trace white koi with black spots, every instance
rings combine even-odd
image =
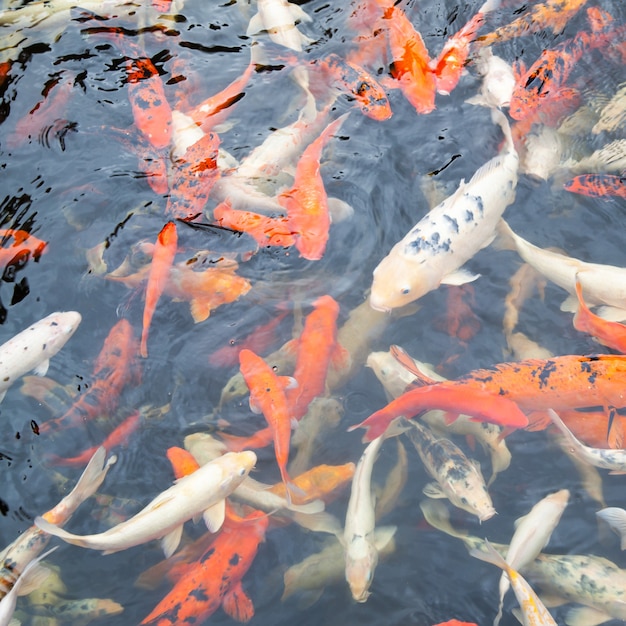
[[[467,183],[462,180],[456,192],[426,214],[374,269],[370,303],[374,309],[387,311],[413,302],[443,284],[460,285],[474,280],[479,277],[461,269],[464,264],[494,239],[496,226],[506,208],[514,201],[518,175],[519,158],[513,144],[508,123],[501,111],[493,110],[492,117],[502,128],[506,139],[503,151],[480,168]]]

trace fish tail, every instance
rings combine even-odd
[[[363,438],[363,442],[367,443],[372,441],[384,433],[392,419],[380,412],[378,412],[373,414],[365,420],[348,428],[348,432],[352,432],[358,428],[366,428],[366,432]]]
[[[87,547],[86,543],[83,538],[72,534],[47,521],[42,516],[37,516],[34,521],[34,524],[41,530],[49,534],[57,537],[68,543],[82,547]]]
[[[514,142],[509,123],[505,115],[498,108],[492,108],[491,113],[492,121],[500,126],[505,138],[505,152],[515,152]]]

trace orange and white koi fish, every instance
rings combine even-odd
[[[258,11],[250,20],[246,34],[250,36],[265,31],[273,42],[299,52],[303,46],[311,44],[312,40],[300,32],[297,27],[297,22],[312,22],[311,18],[299,5],[283,0],[257,0]]]
[[[0,229],[0,270],[3,270],[6,266],[19,260],[20,265],[26,262],[32,258],[37,263],[46,249],[47,242],[41,240],[27,232],[22,230],[6,229]],[[8,246],[4,245],[12,239],[12,243]]]
[[[600,343],[609,347],[623,354],[626,354],[626,325],[604,319],[592,313],[584,301],[581,282],[576,281],[576,294],[578,299],[579,305],[578,309],[573,319],[573,323],[576,330],[588,333],[597,339]]]
[[[564,189],[571,192],[591,197],[599,197],[603,198],[614,197],[626,198],[626,177],[622,176],[606,174],[588,174],[576,176],[564,184]]]
[[[252,410],[262,412],[272,432],[276,459],[278,464],[282,479],[287,489],[288,501],[293,487],[287,471],[287,466],[291,433],[291,414],[284,388],[293,384],[293,378],[281,379],[263,359],[250,350],[244,349],[239,354],[240,370],[250,391],[250,406]]]
[[[209,530],[215,533],[223,524],[225,513],[225,499],[246,477],[256,462],[256,456],[251,450],[240,453],[228,453],[202,466],[195,472],[178,480],[176,484],[164,491],[133,517],[102,533],[82,536],[72,534],[40,517],[35,518],[35,525],[42,530],[69,543],[91,549],[103,550],[103,554],[109,554],[145,543],[153,539],[163,538],[162,545],[166,558],[174,553],[180,542],[184,522],[201,514]]]
[[[0,346],[0,403],[4,397],[9,387],[20,377],[32,370],[38,375],[43,376],[47,372],[49,361],[65,344],[75,332],[82,318],[78,312],[71,311],[67,312],[55,312],[40,320],[15,336]]]
[[[320,171],[320,160],[322,151],[334,133],[338,131],[348,114],[347,112],[329,124],[317,139],[306,148],[298,162],[293,187],[281,193],[278,198],[280,204],[285,208],[292,231],[297,235],[296,246],[302,257],[308,260],[319,260],[323,256],[329,236],[330,218],[328,207],[328,201]]]
[[[468,182],[461,181],[457,191],[427,213],[392,249],[374,270],[370,301],[372,308],[388,311],[414,301],[443,284],[461,285],[479,278],[462,269],[462,265],[493,240],[496,227],[506,207],[514,201],[518,175],[518,156],[514,147],[507,120],[501,112],[495,109],[491,112],[493,119],[502,126],[506,141],[504,150],[477,170]]]
[[[160,231],[154,248],[146,287],[141,340],[140,347],[140,354],[145,359],[148,355],[147,344],[149,328],[158,301],[165,288],[177,250],[177,232],[175,222],[169,221]]]
[[[552,49],[544,50],[537,61],[527,70],[522,67],[518,68],[516,85],[512,94],[509,112],[513,119],[522,120],[539,110],[543,106],[544,102],[556,98],[564,85],[569,75],[581,58],[591,50],[606,44],[609,25],[612,21],[612,17],[605,12],[595,7],[587,10],[592,28],[591,32],[581,31],[574,37],[563,42]]]
[[[556,34],[561,33],[569,21],[588,0],[546,0],[545,2],[533,5],[519,17],[512,22],[495,30],[491,33],[477,37],[476,41],[484,46],[489,46],[495,43],[501,43],[517,37],[538,32],[544,30],[550,29]]]
[[[174,587],[140,624],[144,626],[172,626],[185,623],[202,623],[221,606],[228,615],[240,622],[248,622],[254,615],[254,606],[242,587],[241,580],[250,567],[256,555],[259,545],[263,541],[268,524],[268,516],[256,510],[238,523],[227,520],[223,530],[196,563],[188,565],[178,576]]]
[[[95,362],[91,382],[62,416],[42,423],[39,427],[41,434],[67,428],[83,426],[87,422],[101,415],[114,412],[118,405],[119,396],[124,386],[129,382],[140,383],[141,373],[136,358],[138,348],[131,324],[125,319],[120,319],[111,329]]]
[[[220,141],[219,136],[211,132],[204,135],[186,150],[183,156],[175,160],[172,165],[172,174],[170,184],[170,194],[165,211],[168,216],[186,221],[190,221],[201,215],[211,190],[220,174],[217,164],[218,149]]]
[[[430,58],[420,33],[416,30],[401,8],[388,0],[376,0],[384,9],[383,19],[392,59],[391,74],[406,98],[417,111],[422,114],[429,113],[435,109],[436,78],[430,67]]]

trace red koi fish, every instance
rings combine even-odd
[[[564,189],[571,192],[580,194],[591,197],[617,197],[626,198],[626,177],[622,176],[605,174],[588,174],[576,176],[564,184]]]
[[[482,421],[488,421],[508,427],[523,428],[529,423],[522,411],[547,410],[554,407],[558,410],[602,406],[607,414],[626,405],[626,397],[623,392],[626,381],[626,356],[616,355],[594,355],[590,356],[567,355],[546,359],[528,359],[517,362],[495,364],[492,368],[475,370],[457,380],[438,383],[408,391],[352,429],[362,426],[374,426],[367,435],[367,441],[384,432],[391,420],[400,415],[413,416],[429,407],[471,415]],[[485,394],[485,402],[477,406],[473,393]],[[503,406],[499,406],[495,399],[510,402],[509,408],[505,412]],[[441,406],[435,406],[442,394]],[[439,388],[435,393],[426,390]]]
[[[509,111],[512,119],[521,120],[543,107],[545,101],[558,96],[571,72],[582,57],[591,50],[607,43],[608,28],[612,21],[612,17],[607,13],[595,7],[587,10],[589,20],[592,27],[592,32],[581,31],[574,37],[562,43],[550,50],[544,50],[537,61],[526,71],[521,65],[516,70],[516,83],[512,94]]]
[[[391,74],[406,98],[417,111],[422,114],[430,113],[435,107],[436,79],[430,67],[430,58],[420,33],[413,26],[402,9],[390,3],[386,0],[378,0],[379,4],[385,8],[383,19],[386,25],[386,32],[392,59]]]
[[[19,260],[20,265],[32,258],[37,263],[46,249],[47,242],[41,240],[27,232],[22,230],[6,229],[0,229],[0,270],[3,270],[6,266]],[[13,241],[9,246],[5,245],[11,240]]]
[[[182,570],[174,587],[146,618],[141,622],[141,626],[175,626],[181,624],[202,623],[221,606],[228,615],[240,622],[248,622],[254,616],[254,606],[242,588],[241,580],[250,567],[256,555],[259,545],[263,541],[269,520],[265,513],[255,511],[238,524],[227,518],[221,532],[195,564],[191,564]]]
[[[191,222],[201,214],[205,206],[211,190],[219,176],[219,170],[217,166],[217,159],[220,140],[216,133],[208,133],[187,149],[184,156],[174,162],[172,167],[173,171],[170,187],[170,194],[165,211],[168,216]]]
[[[285,388],[293,384],[293,380],[286,377],[279,377],[263,359],[250,350],[244,349],[239,354],[241,372],[250,391],[250,406],[252,410],[262,412],[272,432],[276,459],[279,467],[282,479],[288,491],[294,488],[288,474],[287,469],[291,432],[291,414],[285,392]]]
[[[166,455],[171,464],[176,479],[179,479],[192,473],[200,467],[194,456],[191,453],[184,449],[176,446],[173,446],[167,449]]]
[[[64,415],[39,425],[40,433],[44,434],[63,429],[81,426],[101,415],[112,413],[117,407],[122,389],[129,382],[139,383],[141,372],[136,361],[137,343],[131,326],[127,319],[120,319],[110,331],[95,362],[92,375],[93,381],[77,399]]]
[[[448,287],[447,294],[447,307],[445,317],[435,321],[435,327],[439,330],[445,332],[450,336],[458,339],[461,343],[466,344],[473,338],[480,329],[481,325],[478,317],[474,312],[475,304],[474,287],[470,284],[455,287]]]
[[[451,37],[447,41],[438,57],[430,62],[430,67],[435,76],[437,92],[446,96],[457,86],[468,59],[470,45],[484,21],[484,14],[478,11],[470,21]]]
[[[626,325],[616,322],[606,320],[592,313],[586,304],[583,298],[581,283],[577,279],[576,284],[576,292],[578,299],[579,307],[573,319],[573,323],[576,330],[590,334],[597,339],[600,343],[613,349],[623,354],[626,354]]]
[[[281,206],[285,208],[291,229],[297,236],[295,245],[302,257],[308,260],[317,260],[321,259],[325,251],[329,235],[330,217],[328,206],[328,201],[320,171],[320,160],[322,151],[332,135],[336,133],[348,114],[347,112],[329,124],[317,139],[306,148],[298,162],[293,187],[277,196]]]
[[[297,382],[297,387],[287,390],[287,400],[290,406],[291,417],[299,421],[305,415],[312,400],[322,394],[325,390],[327,373],[332,360],[336,361],[339,368],[341,362],[347,360],[346,352],[337,342],[337,320],[340,310],[339,304],[329,295],[324,295],[313,303],[314,309],[306,318],[302,332],[298,342],[298,352],[293,376]]]
[[[69,467],[82,466],[89,461],[101,445],[107,452],[122,445],[126,445],[131,435],[139,429],[141,422],[140,412],[135,411],[113,430],[100,445],[94,446],[73,457],[62,457],[55,455],[46,455],[46,460],[54,465]]]
[[[448,621],[434,625],[435,626],[477,626],[477,624],[473,623],[462,622],[458,620],[454,619]]]
[[[296,243],[296,237],[286,216],[271,217],[248,211],[232,209],[229,201],[225,200],[213,209],[213,217],[217,224],[225,228],[248,234],[262,247],[268,246],[289,247]]]
[[[388,119],[393,115],[386,93],[374,77],[362,67],[335,54],[332,53],[314,63],[327,75],[332,78],[335,84],[348,91],[354,98],[363,113],[374,120],[381,121]]]
[[[175,223],[170,221],[160,230],[153,252],[146,288],[140,351],[142,357],[146,359],[148,355],[147,346],[148,334],[151,321],[158,301],[165,287],[177,250],[177,232]]]

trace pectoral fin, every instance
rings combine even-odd
[[[213,533],[220,529],[225,519],[225,500],[223,499],[204,511],[203,518],[208,530]]]
[[[209,300],[203,299],[199,299],[195,298],[190,301],[190,311],[195,323],[198,323],[206,320],[210,316],[211,310],[211,304]]]
[[[434,482],[426,485],[423,489],[423,493],[427,496],[434,499],[438,499],[447,498],[443,491],[438,483]]]
[[[605,622],[614,619],[606,613],[590,607],[578,607],[568,611],[565,621],[568,626],[596,626]]]
[[[49,359],[46,359],[43,361],[34,368],[33,373],[37,375],[38,376],[45,376],[48,370],[49,366]]]
[[[182,535],[183,525],[181,524],[164,536],[161,542],[165,557],[168,558],[175,552],[180,542]]]
[[[225,613],[234,619],[240,622],[248,622],[254,615],[254,606],[251,600],[244,591],[240,581],[224,595],[222,602],[222,607]]]
[[[459,286],[474,281],[480,277],[480,274],[473,274],[466,270],[462,269],[458,269],[443,277],[440,284]]]

